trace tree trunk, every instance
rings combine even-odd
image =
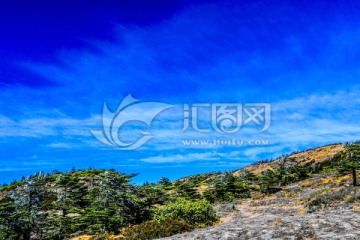
[[[352,174],[353,182],[353,186],[354,186],[358,185],[355,183],[357,182],[356,175],[356,169],[354,168],[352,168]]]
[[[25,230],[22,235],[23,235],[23,239],[26,240],[30,240],[31,233],[29,232],[31,231],[27,231]]]

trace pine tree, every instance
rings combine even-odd
[[[357,186],[357,181],[356,170],[360,169],[360,143],[355,143],[353,144],[349,144],[345,145],[345,149],[346,157],[343,161],[340,162],[340,167],[339,172],[342,173],[348,173],[350,172],[352,174],[353,186]]]
[[[290,163],[296,162],[294,158],[290,158],[286,156],[281,158],[280,158],[277,165],[278,165],[278,167],[276,171],[274,172],[278,179],[278,183],[280,187],[282,184],[286,184],[288,180],[287,173],[287,167],[288,167]]]
[[[46,226],[46,213],[41,212],[46,210],[45,199],[51,195],[44,186],[45,186],[46,178],[43,173],[37,173],[35,176],[31,177],[24,181],[23,185],[19,186],[13,191],[11,192],[10,196],[13,201],[16,210],[13,216],[16,218],[17,224],[16,228],[20,229],[24,240],[29,240],[32,232],[41,238],[44,235],[43,230]]]
[[[1,198],[0,203],[0,239],[19,239],[21,235],[21,226],[20,226],[18,221],[19,217],[16,213],[17,206],[16,205],[13,199],[12,199],[8,196],[6,196]]]
[[[266,169],[259,177],[259,183],[262,191],[268,194],[271,192],[271,188],[276,185],[278,184],[279,180],[278,176],[275,173],[275,172],[269,169]]]
[[[170,182],[169,178],[165,177],[161,177],[158,182],[158,184],[162,185],[166,187],[171,185],[171,180]]]
[[[248,197],[248,191],[249,190],[248,185],[245,180],[237,176],[230,172],[226,172],[228,173],[225,173],[224,181],[225,185],[225,189],[228,200],[232,200],[234,198]]]
[[[129,185],[130,177],[113,171],[104,171],[103,173],[99,174],[97,179],[95,179],[94,183],[89,189],[89,195],[90,205],[86,211],[86,219],[91,222],[91,230],[100,231],[106,233],[118,230],[120,226],[123,226],[132,221],[130,220],[136,218],[136,211],[130,211],[135,209],[136,202],[130,199],[136,196],[131,194]]]
[[[200,198],[200,194],[198,193],[196,188],[193,183],[186,182],[184,183],[177,184],[176,189],[177,194],[179,197],[183,197],[189,199],[195,199]]]
[[[254,182],[256,180],[256,176],[253,172],[246,170],[244,170],[241,175],[241,177],[250,182]]]
[[[79,191],[79,180],[76,174],[64,173],[57,173],[58,175],[55,181],[56,200],[53,203],[54,210],[61,211],[59,215],[52,216],[52,228],[47,229],[56,233],[58,239],[63,239],[67,234],[71,233],[72,225],[72,218],[68,216],[69,210],[75,211],[79,208],[78,204],[78,200],[82,198],[82,194]]]
[[[235,198],[243,198],[249,196],[249,187],[247,183],[243,178],[236,176],[230,172],[225,172],[220,175],[213,180],[213,187],[204,193],[204,197],[211,202],[217,201],[231,201]]]

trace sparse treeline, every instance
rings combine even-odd
[[[108,232],[117,231],[120,226],[139,223],[150,216],[148,202],[141,197],[143,189],[130,184],[130,179],[135,175],[128,175],[119,173],[114,170],[87,170],[85,171],[72,171],[65,173],[48,174],[38,173],[11,185],[2,187],[0,199],[0,224],[1,232],[0,239],[28,239],[32,238],[47,239],[62,239],[66,236],[79,231],[94,233],[99,231]]]
[[[259,174],[244,170],[237,173],[229,172],[215,172],[187,177],[171,183],[165,176],[156,183],[146,183],[140,186],[129,183],[134,175],[129,175],[112,170],[72,170],[64,173],[56,171],[51,174],[39,173],[0,188],[0,240],[57,239],[63,239],[82,234],[117,234],[121,232],[124,239],[147,239],[164,237],[210,224],[217,220],[210,203],[231,201],[235,199],[250,197],[251,192],[258,191],[268,194],[278,191],[287,184],[305,179],[312,174],[327,171],[334,171],[343,174],[351,173],[353,177],[353,185],[356,185],[356,170],[360,169],[360,143],[344,144],[344,149],[327,161],[320,163],[309,162],[305,164],[301,164],[289,156],[283,156],[268,168]],[[267,164],[266,162],[256,164]]]
[[[268,194],[281,190],[282,186],[308,178],[312,174],[324,172],[338,172],[340,175],[352,173],[352,182],[353,186],[357,186],[357,175],[356,171],[360,169],[360,142],[356,142],[354,143],[348,143],[344,144],[344,149],[333,156],[333,157],[322,162],[309,161],[308,163],[304,164],[297,162],[295,158],[290,157],[290,155],[285,155],[278,159],[275,166],[273,168],[269,168],[259,174],[255,174],[249,171],[243,171],[241,175],[248,183],[252,185],[252,190],[257,188],[262,192]],[[257,162],[256,165],[269,163],[271,161]]]
[[[187,193],[183,194],[180,189],[175,186],[166,178],[161,178],[158,183],[146,184],[139,186],[129,183],[134,175],[128,175],[112,170],[96,170],[91,169],[77,171],[73,170],[63,173],[56,171],[52,174],[38,173],[6,186],[0,188],[0,240],[19,239],[62,239],[81,234],[107,234],[111,233],[118,234],[122,228],[158,219],[157,221],[169,221],[178,224],[182,222],[186,228],[211,224],[216,218],[211,206],[206,200],[202,200]],[[162,205],[168,206],[167,210],[176,209],[187,214],[177,217],[173,214],[168,214],[156,208]],[[196,221],[190,217],[203,215],[203,219]],[[171,220],[165,217],[171,215]],[[192,210],[191,206],[197,206]]]

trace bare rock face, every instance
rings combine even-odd
[[[312,214],[306,214],[302,216],[281,216],[273,214],[266,214],[255,217],[247,217],[237,212],[232,220],[226,223],[219,225],[203,229],[199,229],[192,232],[174,236],[167,238],[163,238],[168,240],[173,239],[202,239],[206,240],[213,239],[233,240],[238,239],[325,239],[360,239],[360,214],[352,210],[345,210],[336,210],[324,211]]]

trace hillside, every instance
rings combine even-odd
[[[294,159],[298,164],[303,165],[314,165],[318,164],[325,165],[329,163],[332,159],[334,155],[344,149],[343,144],[334,144],[307,150],[302,152],[291,154],[287,157]],[[259,164],[252,164],[243,168],[243,169],[234,172],[235,175],[238,175],[245,171],[250,171],[256,174],[260,173],[268,169],[274,169],[278,165],[281,158],[279,158],[271,162]]]
[[[196,230],[188,233],[176,235],[162,240],[205,239],[302,239],[360,239],[360,188],[351,186],[351,174],[340,174],[335,170],[343,156],[344,144],[334,144],[291,154],[285,157],[294,160],[294,164],[298,164],[316,170],[305,179],[284,186],[275,193],[267,194],[256,191],[251,191],[251,198],[215,205],[216,213],[221,216],[220,223],[210,227]],[[250,165],[233,172],[237,176],[243,176],[247,173],[262,174],[268,170],[275,171],[279,168],[282,157],[270,162],[262,162]],[[182,179],[182,181],[192,181],[196,176]],[[207,179],[200,184],[206,184]]]
[[[229,240],[242,239],[341,239],[351,239],[356,240],[360,238],[360,189],[349,187],[351,175],[347,175],[339,177],[334,174],[317,174],[306,180],[286,186],[284,189],[274,194],[267,195],[255,194],[250,199],[238,200],[228,203],[220,204],[215,207],[216,211],[221,217],[221,223],[210,227],[195,230],[191,232],[162,239],[167,240],[203,239],[210,240],[225,239]]]
[[[315,169],[318,171],[322,168],[337,163],[340,159],[334,159],[334,156],[344,150],[344,144],[331,144],[324,146],[318,147],[300,152],[293,153],[286,156],[282,156],[272,161],[260,161],[257,163],[251,164],[233,172],[234,176],[244,176],[245,172],[250,172],[254,174],[260,174],[269,169],[273,170],[277,168],[281,160],[285,157],[294,160],[293,164],[297,164],[303,166]],[[182,178],[176,181],[184,183],[189,182],[196,185],[198,187],[198,191],[201,192],[210,188],[211,183],[214,178],[222,174],[221,172],[214,172],[210,173],[204,174],[199,174]]]
[[[353,185],[354,174],[360,167],[360,143],[343,145],[335,144],[316,148],[280,157],[271,162],[261,161],[233,172],[215,172],[185,177],[172,183],[164,176],[158,182],[139,186],[130,183],[133,176],[105,169],[72,170],[68,172],[55,171],[51,174],[38,173],[0,188],[0,240],[16,239],[20,240],[35,239],[71,239],[75,240],[104,239],[154,239],[164,237],[168,239],[337,239],[358,239],[360,235],[359,228],[360,192],[358,187]]]

